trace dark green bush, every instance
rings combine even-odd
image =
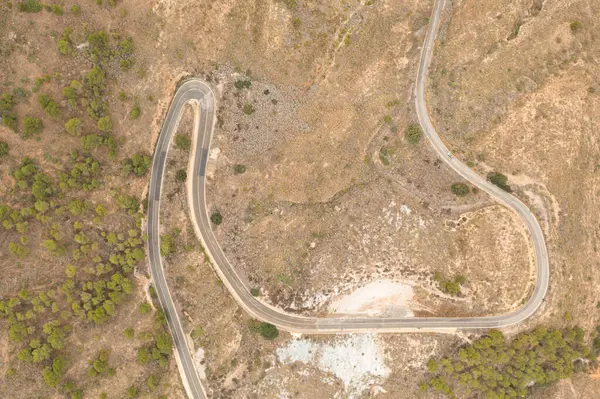
[[[210,218],[212,223],[216,225],[220,225],[222,222],[222,216],[219,210],[215,209],[212,213]]]

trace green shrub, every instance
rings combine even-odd
[[[151,310],[151,305],[147,302],[143,302],[139,307],[139,309],[141,314],[146,314],[150,312]]]
[[[138,389],[134,386],[130,386],[127,390],[127,398],[128,398],[132,399],[137,397],[138,395]]]
[[[4,141],[0,141],[0,158],[6,157],[9,153],[9,148],[8,143]]]
[[[573,33],[575,33],[579,32],[582,28],[582,23],[579,21],[574,21],[570,23],[570,28]]]
[[[175,177],[176,181],[181,182],[185,182],[187,178],[187,173],[184,169],[180,169],[176,171]]]
[[[488,173],[487,178],[491,183],[508,192],[512,192],[512,191],[511,187],[507,184],[508,180],[507,176],[501,173],[497,172],[492,172]]]
[[[218,209],[215,209],[212,213],[210,218],[212,223],[218,226],[219,225],[222,223],[222,216]]]
[[[461,287],[466,281],[466,277],[462,275],[457,275],[451,280],[447,280],[443,278],[439,272],[436,272],[434,279],[438,282],[440,289],[444,292],[453,296],[457,296],[461,294]]]
[[[78,5],[76,4],[71,7],[71,12],[75,15],[79,15],[81,12],[81,7]]]
[[[246,115],[250,115],[255,112],[255,110],[252,104],[247,104],[249,103],[243,105],[243,111]]]
[[[241,79],[235,81],[234,85],[236,89],[249,89],[251,86],[251,81],[247,79],[248,80],[241,80]]]
[[[262,337],[268,340],[273,340],[277,338],[279,334],[277,327],[269,323],[263,322],[262,322],[259,327],[259,332]]]
[[[18,126],[16,115],[16,114],[11,112],[6,114],[1,118],[4,125],[14,132],[18,131],[17,130],[17,124]]]
[[[180,134],[176,135],[175,140],[176,148],[183,150],[189,150],[191,147],[191,139],[185,135]]]
[[[141,109],[139,105],[137,103],[130,112],[129,115],[130,119],[136,119],[140,116],[141,112]]]
[[[68,55],[72,53],[72,48],[70,42],[66,40],[60,39],[57,44],[59,52],[63,55]]]
[[[468,194],[469,192],[469,187],[464,183],[455,183],[451,185],[451,192],[458,196],[464,196]]]
[[[420,141],[422,137],[423,133],[421,128],[420,125],[416,124],[411,124],[407,126],[405,133],[405,137],[409,143],[414,144],[418,144]]]
[[[175,252],[176,249],[174,237],[170,234],[164,234],[166,235],[161,235],[160,246],[160,252],[161,256],[166,257]]]
[[[0,115],[2,115],[6,113],[11,111],[14,105],[14,97],[12,94],[8,93],[4,93],[0,98]]]
[[[440,289],[444,292],[449,294],[453,296],[456,296],[460,294],[461,290],[460,284],[457,283],[453,281],[451,281],[445,280],[447,281],[442,281],[440,284]]]
[[[71,54],[73,50],[70,35],[72,33],[72,29],[68,27],[64,28],[63,32],[58,41],[58,48],[59,52],[63,55],[67,55]]]
[[[236,164],[234,167],[234,172],[237,174],[241,174],[245,172],[246,170],[246,166],[241,164]]]
[[[260,289],[258,288],[251,288],[250,292],[252,296],[256,297],[260,296]]]
[[[201,326],[196,326],[191,332],[190,334],[191,338],[195,340],[198,339],[204,335],[204,331]]]

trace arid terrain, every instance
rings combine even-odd
[[[404,134],[415,121],[413,90],[418,60],[433,2],[427,1],[370,0],[333,2],[292,0],[160,1],[146,3],[110,0],[80,5],[68,0],[56,6],[0,0],[0,95],[12,94],[11,108],[0,102],[0,141],[8,144],[8,155],[0,155],[0,204],[12,207],[0,214],[0,303],[0,368],[2,397],[151,397],[185,397],[181,379],[163,338],[166,330],[150,286],[147,265],[143,258],[144,200],[148,184],[147,163],[177,83],[186,76],[202,76],[217,94],[218,120],[212,144],[207,191],[210,213],[219,212],[223,221],[213,229],[227,256],[261,300],[289,312],[309,315],[460,316],[503,314],[520,306],[532,291],[534,266],[528,234],[518,218],[470,186],[459,196],[450,188],[461,181],[432,151],[425,138],[411,144]],[[598,21],[600,6],[593,0],[455,0],[446,10],[431,72],[429,104],[436,127],[453,152],[482,175],[494,170],[505,174],[514,193],[530,206],[542,224],[550,253],[552,288],[539,314],[524,325],[505,330],[507,337],[542,323],[550,327],[582,326],[589,342],[596,336],[598,292],[597,243],[600,234],[595,190],[600,153],[596,132],[600,107]],[[177,172],[187,169],[188,151],[172,145],[168,157],[162,209],[162,234],[171,236],[173,246],[165,249],[166,275],[209,397],[222,398],[439,397],[418,387],[427,378],[428,358],[442,357],[484,333],[308,336],[280,332],[274,340],[262,339],[254,323],[232,299],[206,259],[188,218],[185,177]],[[534,398],[594,398],[600,390],[597,374],[582,373],[531,393]],[[100,307],[97,302],[113,273],[125,275],[127,295]],[[19,179],[14,173],[27,155],[44,176]],[[63,346],[53,344],[43,325],[56,319],[65,333]],[[44,374],[58,357],[66,361],[57,384]],[[190,135],[191,114],[188,110],[178,128],[181,135]],[[26,129],[26,115],[42,120],[43,130]],[[79,312],[84,307],[109,309],[109,314]],[[39,304],[54,290],[56,306]],[[102,349],[108,352],[108,365],[97,362]],[[86,170],[96,160],[101,171]]]
[[[528,203],[538,216],[545,231],[551,259],[551,287],[547,303],[552,310],[542,314],[543,319],[558,320],[568,310],[577,324],[590,328],[598,321],[590,315],[598,299],[597,281],[600,277],[595,266],[598,230],[595,189],[599,149],[595,134],[600,99],[597,94],[598,52],[596,29],[600,5],[590,1],[547,1],[521,2],[484,1],[477,4],[455,3],[446,19],[432,72],[430,100],[437,126],[460,157],[474,163],[474,168],[482,174],[494,169],[504,172],[517,196]],[[472,28],[467,30],[461,21],[472,20]]]

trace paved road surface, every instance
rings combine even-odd
[[[316,333],[373,332],[399,332],[425,330],[499,328],[520,322],[531,316],[541,304],[547,291],[549,276],[548,257],[544,239],[539,223],[529,209],[516,198],[486,181],[457,159],[449,155],[448,150],[438,135],[428,115],[426,99],[427,75],[445,0],[436,0],[421,57],[415,93],[416,107],[419,121],[425,134],[441,159],[466,180],[493,196],[497,201],[511,209],[519,215],[529,230],[534,245],[537,265],[537,281],[532,295],[524,306],[509,314],[485,317],[378,318],[364,317],[305,317],[289,314],[261,302],[250,294],[249,288],[227,259],[213,233],[207,210],[205,186],[208,157],[215,119],[215,97],[209,86],[201,80],[193,79],[186,81],[176,92],[160,134],[154,157],[149,193],[148,226],[148,250],[151,272],[161,305],[165,310],[182,369],[182,376],[188,383],[188,393],[195,398],[204,398],[204,392],[191,358],[183,331],[166,282],[160,256],[159,218],[160,196],[167,152],[184,104],[191,103],[196,111],[193,145],[188,173],[188,203],[194,228],[214,267],[231,294],[240,306],[254,318],[271,323],[286,331],[312,334]]]

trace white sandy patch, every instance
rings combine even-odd
[[[409,303],[413,297],[413,290],[410,285],[391,281],[392,280],[380,280],[368,284],[333,302],[330,306],[330,312],[339,314],[360,315],[382,315],[400,317],[410,317],[414,316],[409,307]]]
[[[383,352],[379,347],[375,334],[352,334],[337,339],[332,343],[318,343],[309,338],[294,338],[288,342],[287,346],[277,349],[276,353],[279,360],[284,363],[300,362],[313,365],[324,371],[333,373],[343,382],[349,398],[359,394],[389,375],[390,371],[385,365]]]
[[[204,380],[206,379],[205,370],[205,364],[203,364],[204,356],[204,352],[203,348],[198,348],[193,357],[193,360],[200,379]]]

